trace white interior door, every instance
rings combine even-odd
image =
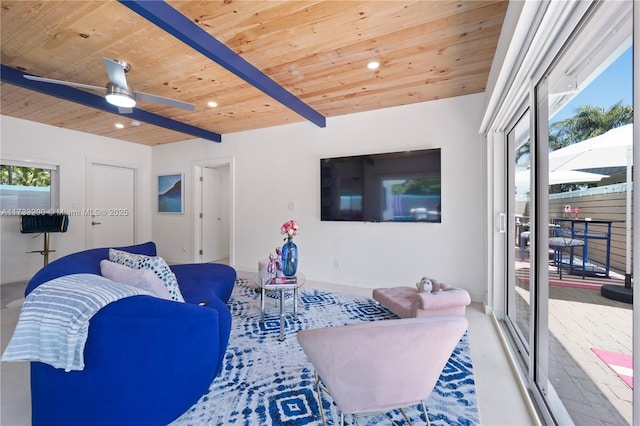
[[[227,176],[228,167],[221,167],[215,168],[203,167],[201,176],[202,188],[201,196],[202,202],[202,211],[200,216],[201,222],[201,258],[202,262],[209,262],[219,260],[228,256],[228,205]]]
[[[88,171],[89,175],[87,181],[87,209],[85,213],[87,224],[87,248],[122,246],[134,244],[135,238],[134,216],[135,196],[135,169],[95,163],[91,163]]]

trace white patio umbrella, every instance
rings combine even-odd
[[[633,124],[628,124],[611,130],[601,135],[568,146],[552,152],[549,155],[549,170],[552,172],[562,170],[578,170],[607,167],[619,167],[628,165],[628,159],[629,149],[632,148],[633,132]]]
[[[549,166],[550,174],[559,171],[579,170],[610,167],[626,167],[627,192],[626,203],[626,284],[630,285],[631,251],[631,225],[632,221],[631,214],[631,169],[633,162],[633,124],[628,124],[608,131],[601,135],[568,146],[549,153]]]
[[[557,171],[553,171],[549,173],[549,184],[551,185],[555,184],[576,183],[598,182],[609,175],[607,175],[571,170],[559,170]],[[529,169],[517,171],[515,175],[515,182],[516,186],[527,186],[530,181],[530,173]]]

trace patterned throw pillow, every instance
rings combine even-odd
[[[135,269],[104,259],[100,261],[101,275],[106,278],[116,282],[132,286],[149,292],[156,297],[168,300],[173,300],[172,296],[165,285],[156,275],[151,269]]]
[[[109,249],[109,260],[116,263],[135,269],[151,269],[155,274],[164,284],[171,295],[172,299],[179,302],[185,302],[180,290],[175,275],[171,270],[166,262],[160,256],[151,256],[135,254],[130,253],[114,249]]]

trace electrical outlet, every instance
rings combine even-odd
[[[334,258],[333,261],[333,267],[337,269],[338,267],[339,269],[339,262],[338,258]]]

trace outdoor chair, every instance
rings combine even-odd
[[[419,404],[428,425],[429,421],[424,402],[432,392],[453,351],[467,328],[468,322],[464,316],[450,317],[445,316],[386,320],[323,328],[302,330],[297,333],[298,341],[315,369],[315,375],[318,403],[323,425],[327,425],[322,400],[322,390],[330,395],[340,412],[340,424],[344,425],[344,414],[363,415],[381,414],[399,408],[406,421],[412,423],[402,408]]]
[[[570,230],[559,226],[555,231],[553,237],[549,238],[549,246],[554,250],[553,259],[554,264],[556,265],[560,280],[562,280],[563,260],[563,252],[565,248],[570,248],[569,272],[573,271],[573,265],[574,259],[573,252],[575,247],[583,247],[585,244],[584,240],[573,238]],[[584,256],[582,257],[582,267],[583,279],[584,277],[585,269]]]

